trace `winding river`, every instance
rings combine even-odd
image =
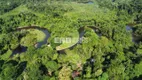
[[[40,48],[42,45],[47,44],[47,41],[50,36],[50,32],[45,28],[40,27],[36,26],[27,26],[29,27],[25,27],[17,28],[17,31],[20,31],[24,29],[26,30],[27,28],[27,30],[30,29],[37,29],[43,32],[46,36],[42,42],[37,42],[36,47],[36,48]],[[79,38],[80,38],[77,43],[72,46],[69,47],[62,50],[59,51],[64,51],[66,49],[71,49],[78,44],[82,42],[81,39],[84,35],[85,33],[85,27],[81,27],[81,29],[80,27],[78,31],[79,33]],[[12,55],[15,54],[25,52],[27,51],[27,47],[20,45],[15,49],[14,48]],[[138,43],[139,38],[136,37],[133,33],[133,28],[130,26],[126,26],[126,31],[132,31],[132,42],[137,43]],[[94,30],[94,31],[100,38],[102,36],[99,29],[93,26],[86,26]]]
[[[49,32],[46,28],[42,28],[37,26],[29,26],[27,27],[17,28],[17,30],[30,29],[37,29],[43,32],[46,36],[42,42],[38,42],[37,41],[36,48],[40,48],[42,45],[46,44],[49,37],[50,37],[50,33]]]
[[[29,26],[25,27],[20,27],[15,30],[17,31],[26,30],[33,29],[37,29],[43,32],[46,36],[43,41],[39,42],[36,43],[36,48],[40,48],[42,45],[46,44],[48,39],[50,36],[50,32],[45,28],[40,27],[36,26]],[[19,53],[19,54],[23,52],[26,52],[28,47],[27,47],[20,45],[15,49],[13,50],[12,55],[13,56],[15,54]]]

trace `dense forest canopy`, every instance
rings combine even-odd
[[[142,0],[0,0],[0,80],[64,80],[142,80]],[[68,43],[64,40],[62,40],[59,38],[69,39],[73,42]],[[58,37],[61,41],[54,42]]]

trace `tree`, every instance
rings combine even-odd
[[[72,71],[70,66],[63,66],[59,73],[58,79],[61,80],[71,80],[71,73]]]

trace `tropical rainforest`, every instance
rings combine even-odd
[[[142,0],[0,0],[0,80],[142,80]]]

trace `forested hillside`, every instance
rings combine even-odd
[[[0,80],[141,80],[142,78],[142,0],[0,0]]]

